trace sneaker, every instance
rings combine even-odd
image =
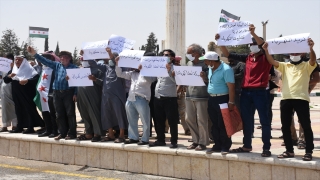
[[[170,146],[171,149],[176,148],[179,146],[175,143],[172,143]]]
[[[150,144],[149,143],[149,147],[162,146],[166,146],[166,144],[167,143],[163,142],[156,141],[154,142]]]
[[[150,143],[148,142],[140,141],[136,144],[139,145],[148,145]]]
[[[129,140],[124,142],[124,144],[129,144],[138,143],[139,141],[140,140],[129,139]]]

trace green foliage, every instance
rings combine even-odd
[[[143,44],[140,49],[141,50],[146,50],[145,46]]]
[[[248,45],[240,45],[236,46],[232,46],[228,47],[229,52],[235,52],[239,54],[246,54],[250,53],[250,49]]]
[[[21,49],[18,44],[19,44],[19,39],[16,35],[14,31],[12,29],[8,29],[2,32],[3,34],[0,41],[0,53],[2,54],[13,53],[15,55],[19,55]]]
[[[55,55],[57,55],[58,56],[60,52],[59,47],[59,43],[57,42],[56,50],[55,51]]]
[[[77,64],[75,65],[80,66],[81,62],[80,64],[80,61],[78,57],[80,57],[78,55],[78,50],[76,46],[73,53],[73,60],[74,64]]]
[[[152,31],[148,37],[147,42],[147,44],[145,46],[145,50],[146,52],[150,52],[157,53],[158,47],[159,47],[157,43],[157,40],[154,33]]]
[[[21,52],[20,50],[21,55],[24,55],[25,56],[27,60],[34,60],[34,57],[27,52],[27,47],[30,46],[32,46],[37,52],[37,48],[34,46],[33,42],[33,38],[28,38],[27,42],[23,42],[21,46]]]
[[[208,51],[215,51],[216,47],[216,44],[212,41],[210,41],[208,45]]]

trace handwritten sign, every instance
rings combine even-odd
[[[310,52],[310,48],[308,44],[308,40],[310,33],[302,33],[304,34],[299,34],[281,37],[268,40],[267,39],[268,45],[268,50],[270,54],[275,54],[294,53],[305,53]]]
[[[83,59],[85,60],[100,59],[104,59],[109,58],[109,55],[106,49],[108,45],[108,40],[102,40],[104,41],[91,42],[87,42],[82,44],[82,49],[84,53],[83,55]]]
[[[91,71],[90,68],[81,68],[77,69],[66,69],[69,79],[68,81],[69,87],[87,86],[93,86],[93,81],[91,80],[89,80],[88,76],[91,75]]]
[[[176,83],[177,85],[196,86],[205,86],[205,84],[200,76],[201,70],[202,72],[202,67],[192,66],[174,66],[175,76]]]
[[[108,47],[110,48],[112,52],[117,52],[119,54],[124,50],[128,50],[132,49],[136,41],[127,39],[123,37],[116,35],[112,34],[110,38],[109,39],[109,43]]]
[[[138,68],[139,64],[140,66],[140,61],[143,56],[145,52],[146,51],[134,50],[123,50],[119,55],[120,58],[119,59],[118,66],[121,67]]]
[[[142,69],[140,71],[140,75],[142,76],[161,77],[167,77],[169,76],[168,72],[166,68],[166,65],[168,61],[168,57],[158,56],[145,56],[141,58]]]
[[[217,41],[217,44],[220,46],[226,46],[235,45],[248,44],[252,43],[251,35],[249,30],[249,26],[251,23],[252,22],[244,21],[239,21],[235,22],[231,22],[223,23],[219,23],[218,34],[219,32],[220,37]]]
[[[10,66],[13,61],[9,59],[1,57],[0,58],[0,71],[6,72],[6,73],[11,70],[11,66]]]

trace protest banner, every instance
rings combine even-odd
[[[125,38],[117,35],[112,34],[109,39],[109,43],[108,47],[110,48],[112,52],[115,52],[119,54],[124,50],[128,50],[132,49],[136,41],[128,39]]]
[[[251,23],[252,22],[244,21],[239,21],[235,22],[233,22],[219,23],[218,32],[218,33],[220,36],[220,37],[217,41],[217,45],[220,46],[240,45],[244,44],[248,44],[252,43],[251,35],[249,30],[249,26]]]
[[[205,86],[205,84],[200,76],[201,70],[202,72],[202,67],[190,66],[174,66],[175,77],[176,83],[177,85],[196,86]]]
[[[10,65],[14,62],[10,59],[5,58],[1,57],[0,58],[0,71],[6,72],[6,73],[11,70],[11,66]]]
[[[141,68],[140,73],[141,76],[160,77],[167,77],[169,76],[168,72],[166,68],[166,65],[169,59],[168,57],[160,56],[143,56],[141,59],[142,70]]]
[[[91,80],[89,80],[88,76],[91,75],[91,71],[90,68],[80,68],[76,69],[66,69],[69,79],[68,81],[69,87],[87,86],[93,86],[93,81]]]
[[[141,59],[143,56],[145,52],[146,51],[134,50],[123,50],[119,55],[119,57],[118,66],[121,67],[135,68],[137,69],[140,64]]]
[[[308,40],[310,33],[302,33],[304,34],[299,34],[281,37],[268,40],[265,42],[268,42],[268,50],[270,54],[276,54],[295,53],[306,53],[310,52],[310,48],[308,44]]]
[[[108,40],[102,40],[104,41],[88,42],[82,44],[82,49],[84,53],[83,56],[83,60],[101,59],[104,59],[109,58],[109,55],[106,49],[108,45]]]

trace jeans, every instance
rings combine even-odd
[[[312,153],[314,148],[313,139],[314,141],[313,132],[311,126],[310,114],[309,103],[308,101],[299,99],[288,99],[284,100],[281,100],[280,105],[281,120],[283,137],[287,152],[293,153],[293,147],[291,135],[291,131],[290,127],[292,122],[292,111],[295,110],[299,119],[299,121],[304,131],[306,146],[305,152],[308,153]]]
[[[272,110],[272,106],[274,99],[274,94],[270,94],[269,97],[268,111],[268,115],[270,122],[271,125],[272,123],[273,114]]]
[[[209,97],[208,104],[208,111],[210,118],[212,122],[212,130],[211,132],[215,143],[214,148],[216,149],[220,149],[224,151],[229,151],[230,148],[232,144],[231,138],[228,137],[224,123],[224,122],[219,104],[228,103],[229,99],[229,95],[222,95],[224,96]]]
[[[58,90],[54,90],[53,95],[53,100],[56,113],[57,122],[60,133],[63,137],[67,136],[72,136],[76,137],[76,121],[75,108],[75,104],[73,100],[74,91],[73,89],[71,90],[64,90],[62,91]]]
[[[179,116],[177,98],[175,97],[161,97],[160,99],[156,98],[154,99],[154,103],[155,119],[157,126],[156,125],[157,133],[157,141],[161,142],[165,142],[165,124],[167,118],[170,128],[171,140],[171,144],[177,144],[178,136],[178,128]]]
[[[270,150],[271,142],[270,144],[271,133],[271,129],[270,120],[268,116],[268,113],[269,95],[267,90],[251,90],[243,89],[241,95],[240,103],[241,109],[241,115],[243,123],[243,129],[244,139],[243,137],[244,148],[252,149],[252,140],[251,136],[253,131],[253,125],[252,116],[254,112],[252,112],[253,110],[253,105],[257,110],[259,115],[260,121],[260,123],[262,127],[262,132],[263,150]]]
[[[149,127],[150,129],[150,111],[148,102],[145,98],[138,96],[136,96],[136,101],[127,101],[125,107],[129,123],[128,134],[128,138],[131,139],[135,140],[139,140],[138,126],[138,122],[139,116],[139,114],[143,125],[143,135],[141,139],[141,141],[145,142],[149,142],[149,138],[150,132]]]
[[[42,112],[43,119],[45,123],[46,131],[49,132],[55,132],[55,134],[58,130],[56,119],[56,113],[53,102],[53,97],[49,96],[48,101],[49,108],[50,112],[48,111]]]

